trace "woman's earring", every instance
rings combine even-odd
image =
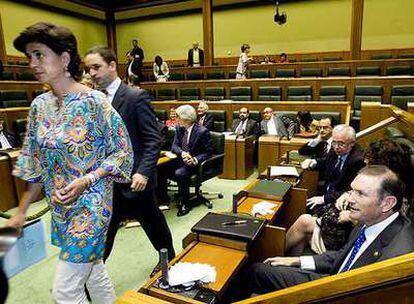
[[[70,71],[69,73],[68,68],[69,67],[65,66],[65,76],[68,78],[72,77],[71,76]]]

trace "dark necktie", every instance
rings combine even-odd
[[[182,147],[181,147],[183,151],[187,152],[189,151],[188,136],[188,131],[189,130],[185,129],[184,134],[182,140]]]
[[[345,272],[349,270],[353,261],[354,260],[362,245],[364,243],[366,239],[365,232],[365,227],[363,227],[360,231],[358,237],[355,242],[350,256],[349,257],[345,265],[344,266],[340,271],[341,272]]]
[[[330,192],[335,191],[335,186],[334,186],[336,182],[339,178],[341,173],[341,169],[342,163],[343,161],[341,156],[338,156],[338,159],[333,170],[332,171],[329,183],[327,187],[327,192]]]

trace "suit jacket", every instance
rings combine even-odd
[[[273,115],[273,117],[278,136],[283,137],[289,138],[289,136],[286,128],[283,122],[279,116]],[[263,120],[260,123],[261,130],[261,134],[268,134],[268,132],[267,121]]]
[[[17,138],[13,135],[12,134],[5,131],[3,131],[4,136],[5,136],[12,148],[15,148],[19,146],[19,142]],[[3,148],[1,142],[0,143],[0,149],[2,149]]]
[[[129,72],[129,67],[132,62],[131,68],[132,75],[139,76],[140,70],[140,64],[138,59],[134,59],[134,60],[128,62],[126,66],[126,72],[127,80],[128,80],[130,75]]]
[[[189,147],[189,152],[191,156],[196,158],[199,164],[211,157],[212,153],[212,144],[209,130],[204,127],[194,124],[192,129],[188,143]],[[182,142],[185,130],[185,128],[177,127],[176,132],[172,146],[171,150],[181,158],[182,148]]]
[[[338,160],[338,156],[332,148],[326,156],[327,157],[316,159],[317,163],[315,169],[321,171],[323,179],[325,182],[324,198],[326,203],[334,203],[339,196],[344,192],[350,190],[350,185],[356,176],[359,170],[365,166],[364,159],[364,152],[358,144],[355,144],[349,153],[349,154],[342,167],[342,169],[339,175],[334,170]],[[332,191],[326,192],[326,188],[329,183],[334,190]]]
[[[309,156],[313,158],[321,158],[326,157],[329,151],[326,151],[327,142],[323,140],[321,140],[314,146],[312,146],[307,143],[298,149],[298,151],[300,155]]]
[[[203,127],[207,128],[209,131],[213,131],[214,127],[214,117],[210,114],[207,112],[205,115],[204,121],[203,123]],[[199,115],[197,118],[197,123],[199,124],[200,119]]]
[[[122,83],[115,94],[112,104],[122,118],[130,136],[134,154],[134,162],[132,174],[139,173],[149,178],[148,179],[146,190],[153,189],[156,185],[156,167],[161,145],[161,138],[159,128],[153,108],[150,103],[150,98],[148,94],[145,90],[134,88]],[[125,184],[124,190],[131,192],[128,194],[132,195],[138,192],[133,192],[129,191],[129,185]]]
[[[188,51],[188,66],[193,66],[194,63],[193,58],[193,48]],[[199,48],[199,62],[202,67],[204,64],[204,52],[203,50]]]
[[[133,51],[132,49],[131,54],[135,59],[137,61],[138,67],[142,67],[143,62],[144,58],[144,53],[141,47],[136,46],[138,47],[133,48]]]
[[[255,120],[248,118],[246,128],[246,130],[241,134],[246,137],[252,135],[257,136],[257,123]],[[237,128],[241,121],[241,120],[237,118],[238,119],[234,119],[233,122],[231,129],[232,132],[235,132]]]
[[[411,222],[406,218],[400,215],[389,225],[385,228],[354,263],[350,269],[353,269],[367,265],[378,261],[382,261],[388,259],[414,251],[414,230]],[[353,246],[358,236],[360,229],[363,227],[359,224],[352,232],[348,241],[339,251],[328,251],[322,254],[313,256],[316,267],[316,272],[328,274],[336,274]]]

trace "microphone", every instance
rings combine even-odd
[[[170,287],[168,281],[168,251],[166,248],[162,248],[160,251],[160,258],[161,270],[162,274],[161,279],[159,285],[160,288],[165,289],[169,288]]]

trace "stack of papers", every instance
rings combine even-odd
[[[261,201],[261,202],[254,204],[252,208],[251,213],[253,216],[260,215],[274,214],[276,212],[272,209],[274,208],[278,205],[276,204],[265,201]]]
[[[215,267],[207,264],[195,263],[183,262],[179,262],[171,267],[168,274],[169,280],[169,285],[172,286],[182,285],[187,286],[193,285],[195,282],[200,281],[206,283],[215,282],[216,278],[216,272]]]
[[[270,176],[292,176],[299,177],[299,174],[296,168],[297,167],[289,166],[271,166],[270,169]]]

